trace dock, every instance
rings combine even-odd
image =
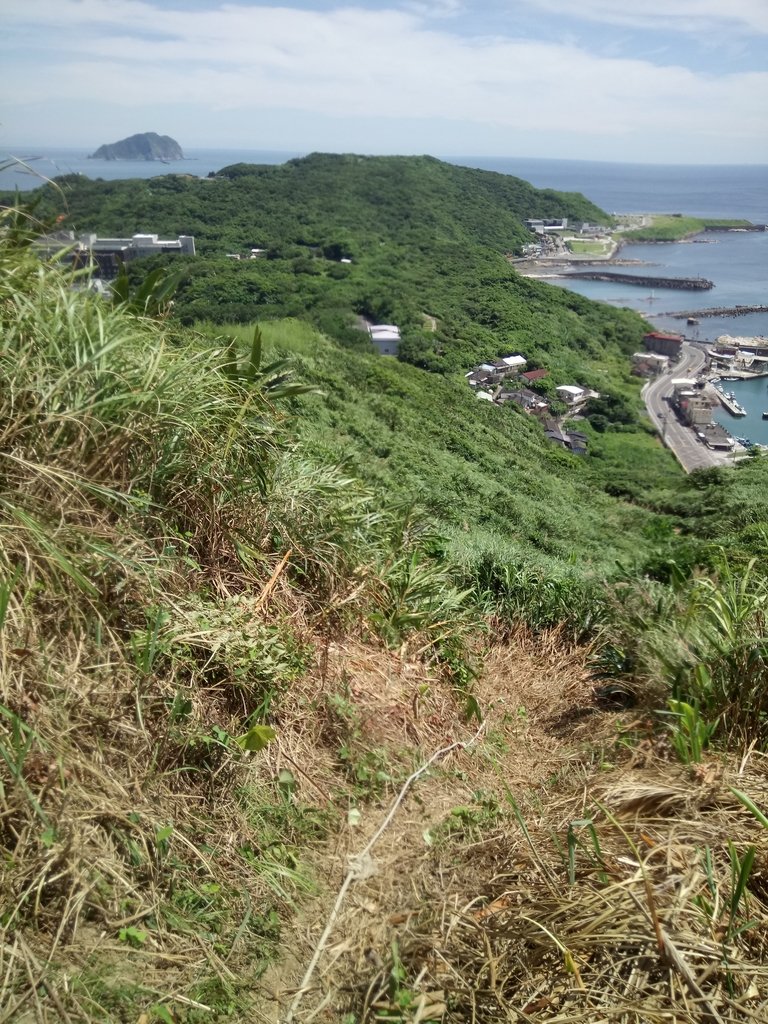
[[[746,416],[746,410],[736,401],[723,392],[712,386],[712,392],[717,398],[725,409],[734,417]]]

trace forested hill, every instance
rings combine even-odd
[[[425,233],[432,239],[473,242],[509,252],[529,238],[522,221],[530,217],[568,217],[576,221],[608,222],[607,214],[579,194],[536,189],[521,179],[497,173],[457,166],[429,157],[369,157],[353,155],[315,154],[280,165],[235,164],[206,179],[173,174],[148,180],[104,181],[68,176],[58,180],[65,185],[72,223],[81,229],[115,232],[144,229],[195,234],[201,255],[215,255],[245,247],[269,247],[293,244],[325,247],[337,241],[343,248],[385,238],[420,243]]]
[[[429,157],[363,157],[318,154],[278,166],[234,165],[207,180],[171,174],[150,180],[94,181],[75,176],[58,180],[64,196],[47,186],[42,209],[53,215],[68,210],[69,225],[77,230],[123,235],[139,231],[195,235],[199,256],[185,262],[186,275],[176,297],[176,315],[185,322],[247,322],[291,316],[307,319],[343,345],[367,345],[358,317],[400,324],[404,336],[400,358],[431,370],[463,372],[475,362],[521,348],[536,366],[555,359],[568,377],[586,370],[596,387],[604,383],[595,361],[607,352],[624,360],[644,330],[639,317],[606,310],[576,295],[518,277],[505,257],[530,239],[523,219],[533,216],[568,217],[572,220],[605,220],[607,216],[581,196],[538,190],[517,178],[448,164]],[[263,250],[267,258],[248,260],[252,249]]]
[[[608,222],[607,215],[581,195],[537,189],[519,178],[487,171],[457,166],[429,157],[369,157],[353,155],[315,154],[291,161],[278,168],[239,164],[222,169],[219,176],[241,183],[281,205],[289,195],[296,204],[295,242],[323,244],[329,209],[337,215],[339,231],[361,238],[392,237],[419,244],[423,232],[435,239],[472,241],[506,252],[530,239],[522,222],[529,217],[567,217],[577,221]],[[319,233],[313,240],[312,229]]]

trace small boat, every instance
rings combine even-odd
[[[767,420],[768,420],[768,411],[763,411],[762,415],[762,419]]]
[[[701,322],[699,320],[693,317],[689,317],[688,319],[687,317],[687,324],[690,325],[697,325]]]

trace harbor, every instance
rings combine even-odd
[[[720,404],[713,411],[713,419],[734,436],[739,435],[740,439],[746,440],[755,445],[768,445],[768,397],[768,380],[765,376],[753,377],[746,379],[713,382],[715,389],[719,385],[734,396],[733,401],[719,392]],[[742,414],[734,414],[725,402],[733,402],[742,410]]]

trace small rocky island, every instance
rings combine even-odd
[[[133,135],[115,143],[101,145],[88,159],[121,160],[137,160],[166,162],[184,159],[184,154],[179,144],[168,135],[162,136],[154,132],[147,132]]]

